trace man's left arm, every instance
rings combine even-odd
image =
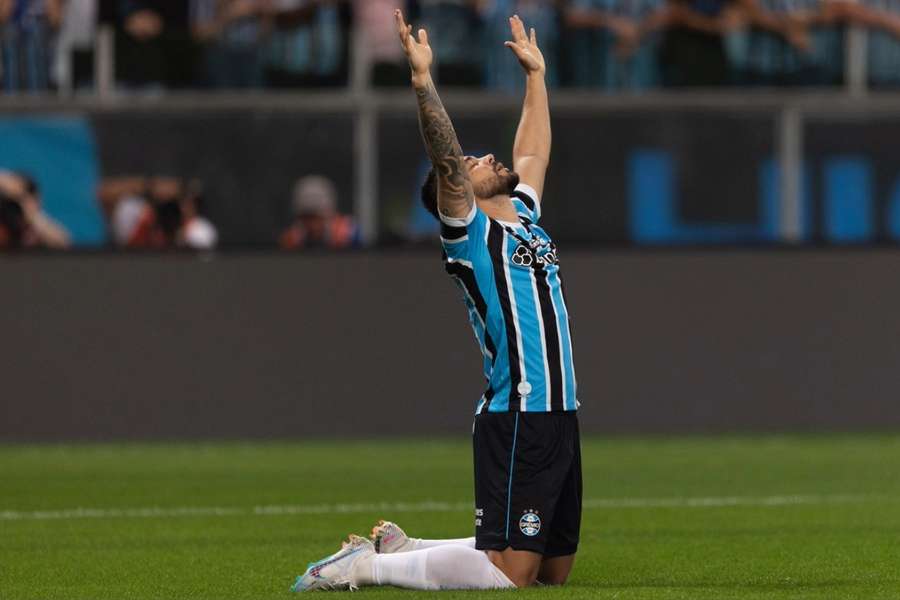
[[[526,90],[523,109],[513,148],[513,167],[520,177],[521,182],[533,188],[537,194],[539,201],[543,190],[546,171],[549,165],[551,146],[551,130],[548,94],[545,81],[545,60],[537,44],[535,29],[530,29],[530,35],[526,33],[522,20],[517,15],[510,18],[510,23],[513,41],[504,42],[515,54],[526,73]]]

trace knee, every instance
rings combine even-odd
[[[510,548],[503,552],[489,551],[489,558],[496,568],[500,570],[515,587],[520,588],[528,587],[537,583],[542,561],[540,555],[525,551],[515,551]]]
[[[538,580],[539,570],[528,565],[511,564],[507,564],[497,565],[498,567],[514,585],[515,587],[520,588],[528,587],[536,584]]]
[[[542,575],[539,579],[539,583],[543,585],[552,586],[560,586],[566,583],[568,575],[568,572],[563,574],[558,574]]]
[[[537,574],[528,572],[512,572],[510,573],[506,573],[508,579],[518,588],[522,588],[531,586],[537,583]]]

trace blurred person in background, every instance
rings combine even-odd
[[[802,82],[825,86],[842,85],[844,77],[845,51],[844,47],[845,27],[833,10],[845,0],[798,0],[795,9],[789,13],[789,18],[804,28],[809,40],[809,45],[805,58],[811,66],[810,73],[813,80]]]
[[[64,0],[0,0],[0,55],[2,55],[2,71],[3,89],[8,92],[31,91],[44,91],[50,89],[51,81],[51,67],[54,55],[55,38],[61,22]]]
[[[724,36],[741,25],[740,11],[734,0],[668,0],[666,19],[659,25],[664,29],[660,57],[664,86],[669,87],[712,87],[724,85],[730,81],[729,61],[726,52]]]
[[[481,38],[482,31],[480,13],[483,4],[491,0],[418,0],[419,18],[422,27],[434,33],[430,42],[440,60],[436,65],[436,80],[443,84],[453,86],[482,86],[484,81],[482,50],[483,46]]]
[[[616,26],[619,22],[610,22],[606,17],[607,0],[570,0],[564,4],[563,19],[566,29],[565,35],[567,42],[563,47],[566,51],[566,58],[568,62],[568,75],[571,85],[582,88],[600,88],[605,87],[607,80],[606,72],[609,67],[607,58],[612,48],[620,41],[628,37],[627,30]]]
[[[180,248],[207,250],[216,247],[219,235],[214,225],[201,214],[202,204],[202,184],[195,180],[186,183],[178,177],[166,176],[144,177],[140,176],[111,177],[102,181],[98,191],[98,196],[108,220],[113,240],[117,246],[125,248],[159,249]]]
[[[900,86],[900,0],[860,0],[859,3],[842,2],[836,12],[843,13],[844,21],[868,28],[868,74],[870,84],[876,88],[891,88]]]
[[[736,68],[739,72],[736,82],[751,85],[774,86],[816,84],[825,77],[818,72],[817,58],[821,56],[821,52],[814,51],[808,23],[806,19],[809,9],[818,10],[818,0],[738,0],[745,20],[743,31],[746,35],[745,52]]]
[[[341,86],[347,84],[347,35],[351,18],[350,6],[346,0],[271,0],[274,28],[266,43],[265,53],[266,57],[265,76],[267,85],[279,88],[302,87],[328,87]]]
[[[587,75],[587,79],[598,81],[603,88],[610,90],[644,90],[657,87],[660,82],[658,57],[659,45],[659,30],[665,19],[665,0],[572,0],[565,15],[568,26],[583,31],[608,32],[605,43],[598,48],[603,64],[596,74]],[[577,63],[583,62],[585,57],[575,57]],[[585,68],[579,65],[578,70]]]
[[[94,47],[100,15],[100,2],[96,0],[66,0],[57,43],[54,70],[54,79],[61,86],[77,88],[88,86],[93,80],[93,69]]]
[[[357,32],[361,37],[354,42],[362,45],[369,54],[372,64],[369,78],[373,86],[407,86],[409,81],[409,72],[402,50],[397,47],[393,21],[394,10],[404,8],[407,0],[353,0],[353,16]]]
[[[190,4],[188,0],[118,0],[119,27],[116,42],[116,63],[117,79],[127,87],[140,89],[183,88],[192,85],[196,78],[197,49],[192,38],[190,28]]]
[[[358,247],[360,243],[360,230],[353,216],[340,214],[337,209],[337,191],[333,182],[326,177],[315,175],[299,178],[294,186],[292,202],[292,222],[279,237],[279,244],[282,249],[289,250],[320,248],[335,250]]]
[[[263,83],[263,70],[261,46],[270,23],[272,0],[191,0],[191,23],[195,38],[204,46],[204,65],[206,82],[212,87],[222,89],[240,89],[261,87]]]
[[[0,171],[0,248],[26,248],[43,247],[55,249],[67,249],[70,245],[70,237],[65,228],[42,211],[40,191],[37,182],[25,174],[7,171]]]
[[[516,14],[542,32],[541,46],[548,63],[546,82],[551,87],[557,86],[559,82],[556,66],[558,62],[559,30],[559,17],[556,0],[480,0],[477,7],[484,29],[484,40],[481,46],[484,50],[485,62],[484,80],[486,87],[511,92],[521,92],[524,88],[519,65],[509,56],[509,52],[503,45],[509,34],[509,15]]]

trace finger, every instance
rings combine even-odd
[[[526,38],[524,31],[524,26],[521,20],[518,16],[517,14],[510,18],[510,23],[511,31],[513,38],[516,42],[525,40]]]
[[[524,23],[520,17],[516,14],[517,28],[519,32],[519,36],[518,41],[527,41],[527,35]]]
[[[407,51],[411,50],[414,40],[411,34],[412,26],[407,24],[401,36],[401,40],[404,47]]]
[[[530,31],[530,40],[533,45],[537,45],[536,34],[535,28],[531,28]]]
[[[427,32],[424,28],[422,28],[418,30],[419,43],[426,46],[428,45],[428,36]]]
[[[395,13],[395,17],[397,24],[398,31],[398,35],[400,39],[402,45],[406,48],[408,44],[408,38],[409,26],[406,24],[401,11],[397,10]]]
[[[507,41],[503,43],[506,47],[510,48],[517,57],[521,58],[525,56],[525,52],[519,45],[514,42]]]

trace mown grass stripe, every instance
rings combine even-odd
[[[144,518],[178,518],[193,517],[264,516],[384,512],[399,513],[464,511],[473,509],[472,502],[423,501],[417,502],[346,503],[309,505],[275,505],[248,507],[155,507],[133,508],[77,508],[54,510],[19,511],[13,510],[0,511],[0,521],[37,520]],[[865,503],[878,500],[880,496],[851,494],[832,494],[828,495],[784,495],[757,497],[733,496],[715,497],[661,498],[600,498],[583,500],[584,509],[665,508],[695,508],[741,506],[775,507],[779,506]]]

